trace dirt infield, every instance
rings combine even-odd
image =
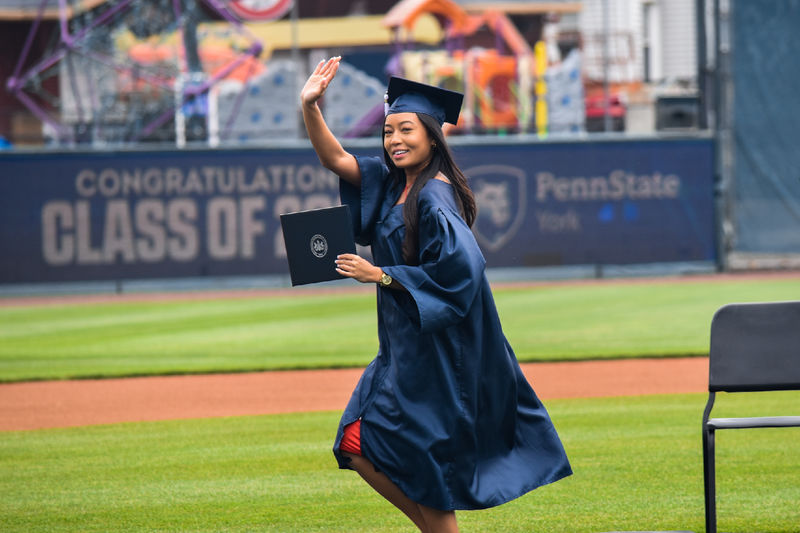
[[[342,369],[136,378],[0,384],[0,431],[23,430],[143,421],[268,414],[343,409],[361,373],[362,369]],[[701,392],[708,389],[708,358],[669,358],[522,364],[525,374],[542,399]]]

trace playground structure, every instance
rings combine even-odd
[[[542,137],[551,132],[583,131],[583,100],[579,53],[572,54],[569,61],[551,63],[556,42],[538,41],[532,49],[507,15],[492,8],[473,15],[451,0],[402,0],[387,13],[383,23],[395,34],[396,59],[393,74],[466,93],[464,107],[456,132],[523,132],[534,131]],[[435,15],[442,25],[444,36],[444,48],[437,50],[409,50],[409,44],[402,41],[402,33],[411,31],[420,16],[427,13]],[[493,36],[494,48],[469,44],[482,32]]]
[[[57,144],[104,142],[176,141],[179,145],[191,140],[204,140],[207,136],[207,97],[210,89],[222,80],[229,78],[246,79],[264,69],[257,60],[263,47],[219,0],[122,0],[88,4],[75,0],[58,0],[59,33],[48,54],[29,65],[31,45],[46,12],[53,9],[54,0],[42,0],[12,76],[6,81],[7,88],[42,122],[46,138]],[[202,8],[221,18],[235,38],[226,46],[215,43],[199,47],[197,30]],[[53,78],[57,79],[57,91],[48,91]]]
[[[427,83],[465,92],[465,103],[459,129],[474,130],[477,125],[482,129],[526,129],[531,116],[529,103],[530,81],[538,73],[532,72],[532,50],[506,16],[496,11],[488,11],[480,15],[469,15],[458,5],[448,0],[402,0],[386,16],[383,23],[399,37],[402,31],[412,29],[418,17],[425,12],[433,13],[442,21],[445,38],[445,49],[432,51],[403,50],[398,37],[398,74]],[[468,48],[465,42],[485,26],[495,32],[497,45],[494,49]],[[512,53],[505,53],[504,47]]]
[[[287,22],[241,22],[222,0],[117,0],[89,3],[78,0],[40,0],[39,11],[7,87],[42,122],[46,139],[53,144],[122,144],[152,141],[178,144],[199,141],[215,146],[229,142],[267,142],[273,139],[299,138],[302,134],[297,115],[286,103],[294,100],[301,73],[307,71],[306,54],[272,56],[281,47],[279,33],[298,31]],[[494,9],[473,15],[451,0],[402,0],[378,21],[368,17],[358,21],[360,31],[352,32],[353,20],[300,20],[305,50],[335,47],[332,39],[326,42],[324,33],[352,30],[338,40],[339,45],[361,46],[381,39],[369,33],[382,31],[390,57],[384,72],[464,92],[465,105],[455,133],[535,132],[543,137],[551,133],[584,131],[585,125],[580,53],[576,50],[563,61],[552,61],[555,43],[540,41],[532,48],[505,14]],[[336,134],[347,137],[372,135],[382,120],[381,92],[387,80],[372,76],[344,63],[340,81],[332,87],[323,109]],[[57,3],[59,33],[49,53],[33,62],[29,47],[45,12],[52,11]],[[486,36],[495,46],[485,46]]]

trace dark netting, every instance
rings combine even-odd
[[[800,149],[798,145],[798,130],[800,126],[800,0],[741,0],[733,3],[733,56],[735,163],[733,190],[733,215],[736,232],[735,250],[745,252],[790,253],[800,252]]]

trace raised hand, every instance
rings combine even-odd
[[[322,97],[325,91],[337,72],[341,58],[341,56],[336,56],[329,59],[320,61],[306,82],[300,94],[301,102],[304,106],[313,104]]]

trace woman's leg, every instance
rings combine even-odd
[[[458,529],[455,511],[442,511],[417,504],[425,521],[428,533],[458,533]]]
[[[420,507],[406,496],[385,474],[376,471],[371,462],[361,456],[345,452],[341,452],[343,456],[350,459],[351,465],[368,484],[382,496],[400,510],[424,533],[433,533],[437,530],[428,529]]]

